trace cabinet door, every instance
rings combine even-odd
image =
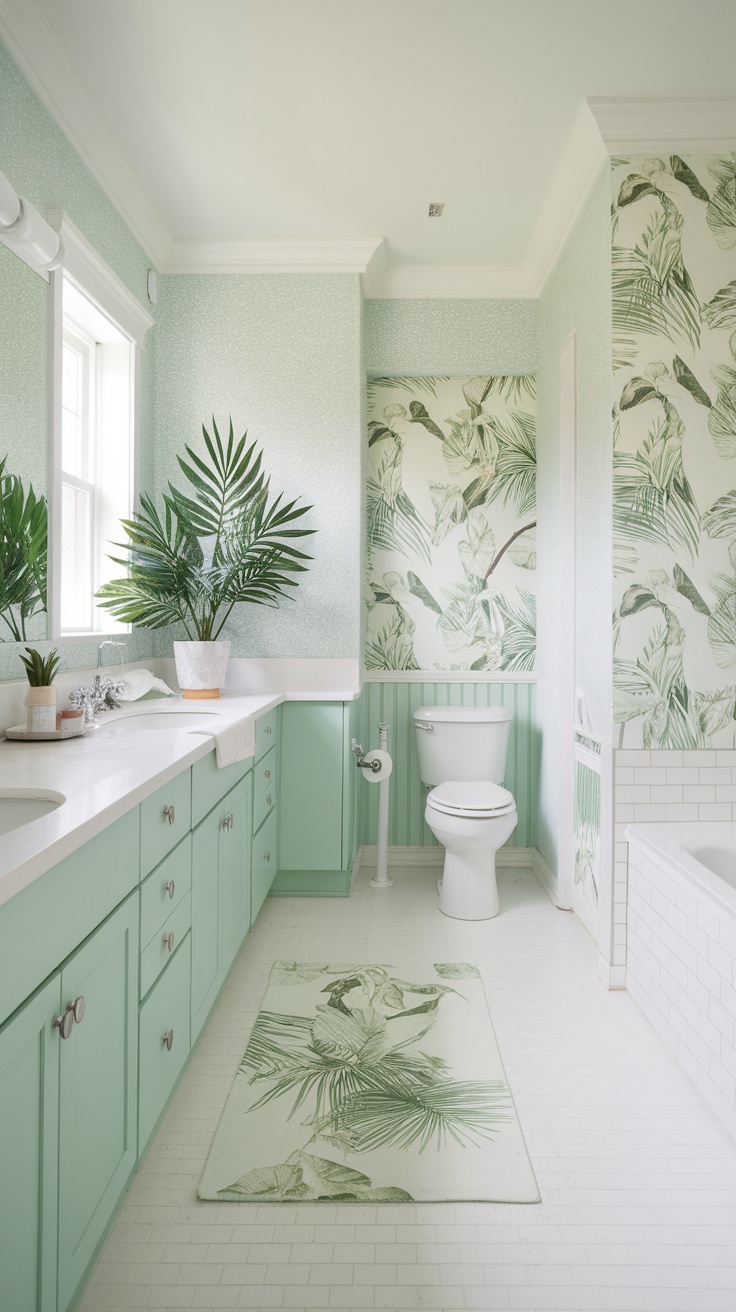
[[[84,997],[84,1014],[60,1049],[59,1128],[59,1237],[58,1270],[60,1308],[68,1307],[135,1165],[137,1146],[137,984],[139,941],[139,899],[137,893],[128,898],[75,953],[61,971],[61,1003]]]
[[[191,1021],[191,1039],[194,1043],[210,1010],[224,977],[224,969],[222,964],[219,859],[220,826],[224,813],[222,804],[212,811],[192,833],[191,945],[192,957]]]
[[[222,958],[224,969],[228,968],[237,952],[250,926],[251,894],[251,860],[250,827],[252,785],[250,775],[227,795],[223,802],[220,836],[220,891]]]
[[[57,1202],[59,1035],[52,1027],[53,1017],[59,1013],[61,996],[60,979],[58,973],[0,1030],[0,1167],[3,1184],[0,1194],[0,1305],[14,1312],[52,1312],[56,1307],[56,1236]]]
[[[340,870],[342,866],[343,749],[343,707],[341,703],[291,702],[283,705],[280,806],[281,816],[279,870]]]

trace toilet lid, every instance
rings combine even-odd
[[[514,805],[514,798],[511,792],[499,785],[486,781],[465,781],[459,782],[447,781],[430,790],[428,801],[434,808],[447,814],[477,818],[489,817],[510,810]]]

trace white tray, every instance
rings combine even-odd
[[[28,732],[22,724],[5,729],[5,736],[8,740],[29,741],[70,741],[84,737],[84,733],[68,734],[62,735],[61,730],[42,732]]]

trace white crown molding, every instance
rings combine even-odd
[[[126,335],[138,345],[142,345],[147,331],[155,322],[152,316],[104,261],[62,209],[55,208],[47,210],[47,221],[53,229],[61,234],[64,246],[63,268],[88,296],[95,301],[102,311],[116,322]]]
[[[372,298],[401,299],[427,299],[440,298],[463,299],[498,299],[529,298],[537,295],[524,264],[510,265],[429,265],[394,263],[386,266],[380,275],[372,279],[365,296]]]
[[[530,294],[538,298],[552,273],[575,225],[587,203],[607,158],[607,152],[594,117],[587,105],[582,105],[577,115],[534,227],[523,262],[523,267],[532,290]]]
[[[142,186],[48,21],[35,0],[4,0],[0,6],[0,38],[39,98],[59,125],[151,259],[160,267],[165,261],[172,235]]]
[[[218,273],[223,274],[286,273],[351,273],[364,274],[384,243],[382,236],[361,238],[248,241],[196,241],[174,240],[162,271],[166,274]]]
[[[682,151],[689,148],[703,152],[731,151],[736,147],[736,97],[692,98],[675,98],[591,98],[588,103],[608,151],[612,153]]]

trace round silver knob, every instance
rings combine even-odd
[[[52,1023],[52,1028],[58,1029],[60,1034],[61,1039],[65,1040],[70,1037],[74,1022],[73,1008],[73,1004],[68,1004],[67,1009],[62,1015],[55,1017]]]
[[[70,1006],[73,1019],[76,1023],[81,1023],[84,1017],[86,1007],[84,995],[79,995]]]
[[[174,932],[170,931],[168,934],[164,933],[162,937],[162,946],[168,948],[168,952],[172,952],[174,944]]]
[[[232,813],[228,818],[228,826],[229,830],[232,830],[234,826],[234,816]]]
[[[170,899],[173,899],[175,891],[175,882],[173,878],[165,883],[164,888],[164,892],[168,894]]]
[[[168,820],[169,824],[172,825],[175,823],[175,808],[173,804],[163,808],[163,818]]]
[[[266,798],[266,804],[269,808],[272,804],[272,799],[270,793]]]
[[[271,778],[271,770],[269,769],[264,772],[264,775],[265,779],[270,780]]]
[[[263,858],[266,863],[270,863],[270,852],[266,852],[268,853],[264,854],[264,858]]]
[[[170,1029],[163,1033],[162,1040],[162,1046],[166,1047],[168,1051],[171,1051],[173,1045],[174,1035],[173,1029]]]

